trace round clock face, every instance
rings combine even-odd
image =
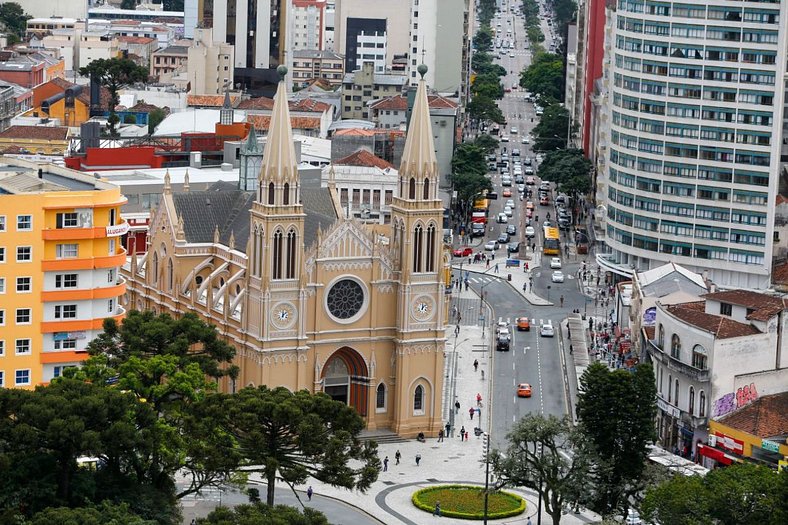
[[[434,303],[432,298],[428,296],[422,296],[416,298],[412,303],[411,308],[412,314],[415,319],[422,320],[426,320],[433,316],[434,308]]]
[[[338,281],[332,286],[328,292],[326,300],[326,305],[330,314],[337,319],[344,321],[353,318],[360,312],[364,305],[365,299],[364,291],[361,285],[353,279],[343,279]]]
[[[290,327],[295,323],[296,313],[295,309],[291,303],[279,303],[274,306],[271,312],[271,319],[274,326],[281,329]]]

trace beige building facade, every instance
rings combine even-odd
[[[325,187],[302,185],[297,168],[284,79],[275,98],[270,132],[259,162],[259,184],[255,191],[221,187],[222,182],[207,191],[174,193],[166,180],[163,199],[152,220],[149,250],[143,258],[133,257],[127,271],[127,307],[171,313],[195,312],[214,325],[237,348],[238,381],[221,385],[228,393],[249,385],[267,385],[323,392],[354,407],[366,421],[369,430],[390,430],[403,436],[436,435],[442,426],[445,329],[447,314],[445,290],[449,258],[440,234],[443,209],[438,194],[438,171],[424,80],[419,85],[398,179],[398,187],[391,206],[391,225],[369,224],[344,217],[333,179]]]

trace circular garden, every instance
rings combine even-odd
[[[413,504],[419,509],[430,513],[434,512],[436,503],[440,502],[441,516],[472,520],[482,520],[484,516],[484,491],[482,487],[467,485],[440,485],[422,489],[414,493],[412,497]],[[526,504],[523,498],[512,493],[499,491],[489,493],[487,519],[499,519],[519,515],[525,511]]]

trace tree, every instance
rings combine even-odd
[[[171,476],[184,469],[191,477],[191,485],[176,495],[178,499],[208,486],[215,486],[225,481],[231,475],[240,459],[232,448],[232,440],[220,430],[218,419],[194,417],[195,405],[217,389],[219,379],[226,377],[235,380],[239,367],[232,365],[235,349],[221,339],[213,326],[207,324],[191,313],[175,319],[166,314],[157,315],[150,311],[142,312],[131,310],[120,325],[113,319],[105,319],[103,331],[87,346],[90,357],[80,369],[69,370],[68,375],[98,384],[115,384],[122,390],[131,392],[151,406],[160,417],[158,421],[159,428],[168,433],[168,448],[162,453],[155,453],[146,459],[148,472],[155,478],[152,484],[169,484]]]
[[[539,122],[533,129],[534,141],[534,150],[539,151],[543,151],[556,150],[567,147],[569,127],[570,122],[569,117],[569,113],[567,109],[557,104],[551,104],[545,108],[544,112]]]
[[[148,69],[142,66],[138,66],[135,62],[127,58],[120,58],[116,57],[108,59],[98,59],[79,69],[80,75],[97,79],[100,84],[109,90],[110,96],[110,106],[108,110],[110,114],[108,121],[110,136],[117,136],[116,126],[119,120],[115,110],[119,102],[119,90],[125,85],[136,82],[142,82],[148,79]]]
[[[164,120],[167,115],[166,110],[161,108],[157,108],[148,113],[148,133],[152,135],[155,131],[156,127]]]
[[[466,107],[469,117],[479,121],[491,121],[503,125],[506,121],[500,109],[496,104],[494,100],[488,97],[481,95],[472,98]]]
[[[507,436],[508,447],[504,456],[498,450],[492,453],[492,466],[499,479],[497,489],[507,485],[525,487],[534,490],[543,501],[545,510],[552,518],[554,525],[559,524],[564,509],[579,502],[583,493],[587,488],[587,477],[591,464],[592,455],[588,454],[584,435],[576,429],[569,418],[559,419],[552,415],[547,417],[531,413],[519,420]]]
[[[542,179],[557,183],[559,190],[569,194],[587,194],[591,189],[591,172],[592,164],[584,155],[583,150],[576,149],[548,151],[539,169],[539,174]]]
[[[452,160],[452,173],[470,173],[483,176],[487,171],[487,167],[485,159],[485,151],[483,147],[474,143],[463,143],[455,148]]]
[[[564,93],[564,70],[562,58],[557,54],[542,52],[536,52],[532,64],[522,71],[520,79],[520,86],[534,94],[543,105],[550,103],[562,101]]]
[[[656,392],[653,369],[650,364],[641,364],[632,372],[624,370],[611,370],[597,362],[589,366],[580,378],[580,390],[578,394],[577,415],[582,429],[592,444],[599,458],[600,468],[596,470],[591,499],[589,507],[603,515],[612,515],[629,507],[630,499],[638,495],[643,489],[642,483],[649,445],[656,438],[653,422],[656,416]]]
[[[704,477],[678,475],[668,481],[648,490],[641,508],[645,518],[651,521],[681,525],[775,525],[785,523],[788,516],[788,470],[784,469],[778,474],[767,467],[748,463],[739,463],[726,468],[713,470]]]
[[[488,53],[492,49],[493,43],[493,36],[491,28],[488,26],[481,26],[473,38],[473,45],[477,52]]]
[[[106,501],[95,507],[79,507],[75,508],[61,507],[50,507],[34,515],[27,523],[31,525],[50,525],[55,523],[65,525],[159,525],[155,520],[147,520],[140,517],[131,512],[126,504],[116,505]]]
[[[303,509],[303,513],[293,507],[282,505],[270,506],[260,503],[240,505],[234,508],[218,507],[205,518],[197,519],[197,525],[250,525],[255,524],[276,525],[329,525],[327,518],[321,512],[307,507]]]
[[[483,133],[478,135],[473,144],[488,154],[494,152],[498,148],[499,144],[499,140],[493,136],[485,133]]]
[[[474,96],[481,96],[492,99],[502,99],[504,91],[501,84],[499,75],[494,71],[492,70],[483,74],[477,74],[477,75],[471,86],[471,91]]]
[[[238,450],[244,459],[246,470],[261,472],[267,483],[267,505],[274,505],[275,484],[278,477],[294,490],[294,485],[304,483],[309,476],[334,486],[366,491],[377,478],[380,467],[376,444],[359,440],[358,436],[364,427],[364,421],[353,408],[322,393],[312,394],[304,390],[293,393],[282,386],[272,390],[263,385],[258,388],[245,388],[233,395],[214,394],[207,400],[204,408],[221,422],[227,434],[234,438]]]
[[[0,23],[12,37],[9,41],[10,45],[17,42],[24,36],[27,27],[26,22],[32,17],[25,12],[19,3],[15,2],[2,2],[0,5]]]
[[[507,71],[501,65],[494,63],[491,54],[478,52],[473,55],[471,62],[471,66],[474,72],[478,75],[483,75],[492,74],[501,77],[506,75]]]

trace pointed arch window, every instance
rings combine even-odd
[[[695,394],[694,387],[690,385],[689,390],[689,400],[688,411],[690,415],[694,415],[695,409]]]
[[[151,282],[155,284],[156,283],[158,282],[159,262],[158,252],[154,252],[153,255],[153,261],[152,267],[153,265],[153,270],[151,278]]]
[[[415,178],[411,177],[409,183],[409,199],[414,200],[415,200],[416,196],[416,183]]]
[[[415,389],[414,393],[413,404],[413,408],[414,412],[419,413],[423,413],[424,407],[424,396],[425,394],[423,385],[418,385]]]
[[[174,285],[174,270],[172,258],[168,258],[167,263],[167,287],[170,292],[172,292]]]
[[[413,250],[413,272],[418,273],[422,272],[423,240],[423,229],[421,225],[417,225],[414,231]]]
[[[376,390],[376,411],[381,412],[385,412],[386,408],[386,388],[385,384],[381,382],[378,386]]]
[[[676,359],[680,359],[681,349],[681,341],[678,335],[674,333],[671,339],[671,356]]]
[[[679,387],[680,389],[679,382],[679,378],[675,379],[674,402],[675,406],[679,406]]]
[[[436,231],[435,225],[431,224],[428,228],[427,233],[426,259],[425,272],[433,272],[435,271]]]
[[[289,183],[285,183],[284,185],[283,196],[283,205],[289,205],[290,203],[290,187]]]
[[[424,180],[423,191],[423,200],[429,200],[430,196],[430,182],[429,178],[425,178]]]
[[[268,186],[268,204],[270,205],[274,205],[275,203],[275,186],[273,182],[270,182]]]
[[[706,397],[705,392],[701,390],[699,394],[699,417],[705,417],[706,409]]]
[[[669,375],[669,376],[667,384],[668,400],[668,404],[672,402],[672,388],[671,388],[673,380],[672,379],[672,375]]]
[[[276,231],[273,236],[272,265],[272,279],[282,279],[282,275],[283,235],[281,231]]]
[[[296,255],[297,235],[296,230],[292,228],[288,231],[286,243],[285,264],[285,279],[294,279],[296,275]]]

